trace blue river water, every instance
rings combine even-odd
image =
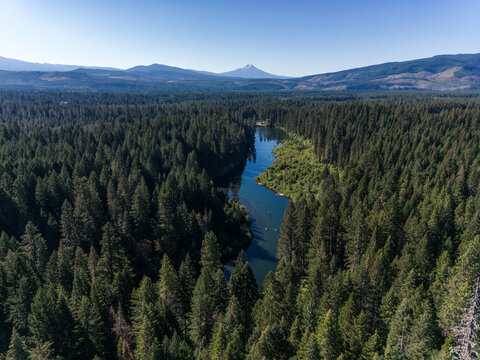
[[[256,183],[256,177],[262,173],[271,166],[275,158],[272,150],[280,144],[283,132],[279,129],[259,127],[256,129],[254,150],[247,160],[243,172],[233,175],[228,188],[228,195],[246,207],[251,219],[251,230],[253,234],[253,240],[246,253],[247,258],[260,288],[267,273],[275,270],[278,260],[276,256],[279,232],[283,215],[289,200],[270,191],[264,187]]]

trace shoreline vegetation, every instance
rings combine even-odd
[[[337,170],[333,166],[326,164],[320,162],[314,153],[314,147],[311,141],[293,133],[288,132],[285,140],[277,147],[272,151],[275,155],[275,159],[272,165],[255,179],[258,185],[263,186],[277,195],[294,200],[301,194],[306,192],[311,193],[318,199],[322,182],[317,179],[323,179]]]

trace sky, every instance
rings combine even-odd
[[[341,70],[392,61],[400,61],[428,57],[440,54],[480,53],[480,0],[318,0],[314,1],[298,0],[255,1],[209,0],[0,0],[0,56],[34,62],[127,68],[136,65],[158,63],[185,68],[218,72],[233,70],[249,63],[271,73],[289,76],[300,76]]]

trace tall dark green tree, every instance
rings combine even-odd
[[[46,243],[41,235],[38,230],[32,222],[28,222],[25,228],[25,233],[22,237],[22,240],[20,245],[25,258],[29,261],[37,276],[41,277],[45,270],[46,265],[48,260],[48,255]]]
[[[74,312],[75,326],[75,335],[77,339],[76,347],[78,352],[79,357],[85,357],[92,358],[96,355],[103,356],[105,353],[104,325],[99,315],[95,310],[88,297],[83,296]]]
[[[288,262],[292,262],[296,256],[297,246],[296,230],[297,220],[295,216],[295,206],[293,202],[290,202],[287,206],[282,221],[279,238],[277,253],[279,258],[284,257]]]
[[[213,297],[215,290],[215,283],[211,275],[207,269],[203,268],[197,281],[193,292],[191,308],[190,323],[190,336],[193,341],[200,356],[203,352],[207,351],[207,346],[210,340],[212,328],[213,328],[214,318],[213,316],[216,308],[216,301]]]
[[[132,322],[132,328],[134,336],[135,346],[134,354],[136,359],[155,359],[155,356],[158,356],[160,349],[160,342],[159,337],[163,338],[163,333],[161,329],[161,320],[157,305],[158,295],[152,282],[148,277],[144,277],[139,286],[134,292],[132,296],[132,312],[131,316]]]
[[[11,341],[6,355],[6,359],[11,360],[29,360],[30,358],[25,344],[18,334],[14,329],[12,333]]]
[[[211,272],[215,272],[221,265],[220,259],[221,255],[217,238],[215,234],[211,231],[206,233],[202,243],[201,252],[201,256],[200,263],[204,269],[206,269]]]
[[[257,284],[251,268],[246,260],[245,253],[241,251],[236,260],[234,268],[229,281],[230,296],[236,298],[240,307],[239,311],[241,315],[243,329],[247,332],[245,333],[248,334],[253,326],[252,315],[253,308],[258,297]],[[243,341],[247,341],[245,337]]]
[[[192,297],[195,286],[195,271],[189,254],[187,254],[186,258],[181,264],[178,271],[177,282],[175,289],[175,297],[177,301],[179,315],[181,319],[181,323],[183,326],[183,338],[184,342],[187,338],[188,324],[188,313],[190,312],[191,306]]]
[[[131,206],[130,214],[133,220],[137,239],[143,239],[147,234],[149,230],[150,224],[150,195],[149,190],[146,184],[144,179],[142,178],[135,190],[133,195],[132,208]]]

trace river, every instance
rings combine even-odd
[[[267,273],[275,270],[278,261],[276,254],[281,222],[284,212],[289,200],[272,192],[260,185],[256,184],[255,178],[265,171],[273,163],[275,156],[271,151],[280,143],[283,133],[280,129],[261,127],[256,128],[254,149],[247,160],[244,168],[230,175],[228,187],[228,195],[246,207],[251,219],[251,230],[253,234],[252,243],[245,253],[260,288]]]

